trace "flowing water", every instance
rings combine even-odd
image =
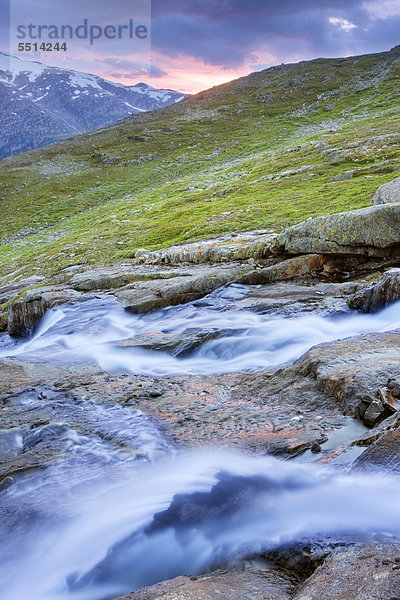
[[[0,493],[0,600],[105,600],[177,575],[197,573],[304,537],[332,534],[383,536],[389,539],[400,534],[400,504],[392,500],[400,496],[400,479],[388,476],[347,474],[316,465],[282,462],[270,457],[246,457],[214,450],[181,451],[168,443],[151,419],[128,407],[77,401],[54,392],[47,401],[56,422],[31,429],[27,426],[0,432],[0,455],[17,455],[35,446],[56,448],[64,453],[47,468],[18,477],[14,485]],[[31,339],[16,343],[4,335],[0,343],[0,356],[64,362],[76,361],[97,364],[106,371],[168,376],[186,373],[216,373],[264,368],[293,360],[317,343],[366,332],[391,330],[400,326],[400,304],[396,304],[375,315],[349,314],[333,317],[304,314],[293,319],[236,309],[233,300],[247,291],[238,286],[213,294],[204,301],[140,316],[126,314],[118,304],[106,298],[50,310]],[[183,336],[189,330],[217,334],[217,339],[209,340],[185,356],[121,346],[121,342],[143,335],[156,336],[173,332]],[[37,393],[27,391],[13,400],[23,411],[35,410],[39,402]]]
[[[67,478],[61,476],[62,468],[50,470],[47,474],[23,481],[2,493],[1,510],[2,520],[8,521],[7,506],[14,516],[14,526],[2,532],[1,568],[5,577],[0,585],[0,597],[5,600],[101,600],[114,597],[141,587],[182,574],[193,574],[307,536],[342,533],[369,536],[379,533],[389,538],[400,533],[400,505],[394,501],[400,495],[400,481],[377,475],[360,476],[339,474],[332,470],[281,462],[272,458],[253,458],[209,451],[172,454],[151,464],[142,463],[130,464],[114,462],[112,469],[105,469],[104,464],[91,463],[90,474],[77,481],[76,473]]]
[[[306,313],[296,317],[283,317],[278,314],[260,314],[247,310],[238,310],[232,302],[247,291],[244,286],[230,286],[229,290],[224,289],[210,295],[203,301],[156,311],[146,315],[133,315],[126,312],[117,302],[107,298],[56,308],[48,312],[34,336],[28,341],[17,343],[4,336],[0,344],[0,357],[14,357],[64,361],[68,362],[77,360],[97,364],[105,371],[158,376],[169,376],[183,374],[210,374],[267,368],[293,361],[314,345],[363,333],[389,331],[400,327],[400,303],[396,303],[377,314],[346,314],[341,316],[329,317]],[[217,337],[206,342],[185,357],[179,357],[171,353],[149,350],[121,345],[125,340],[134,341],[136,337],[146,335],[156,341],[159,335],[172,333],[182,336],[191,331],[201,332]]]

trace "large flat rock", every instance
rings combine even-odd
[[[241,261],[252,259],[256,260],[268,258],[271,254],[271,248],[274,242],[276,235],[265,231],[251,231],[238,234],[229,234],[208,240],[172,246],[168,248],[152,252],[141,249],[138,254],[145,263],[160,264],[181,265],[185,263],[192,263],[196,264],[209,263],[207,264]]]
[[[351,415],[361,419],[366,418],[366,413],[371,404],[378,400],[382,403],[388,402],[393,408],[387,407],[388,412],[382,407],[381,418],[390,416],[398,406],[397,401],[392,396],[388,386],[389,380],[400,380],[400,333],[396,332],[366,334],[315,346],[304,355],[287,370],[286,377],[291,373],[294,380],[301,381],[299,376],[313,380],[316,388],[324,394],[336,400],[344,414]]]
[[[360,255],[371,257],[383,257],[387,258],[391,255],[400,255],[400,204],[388,204],[314,218],[294,226],[288,228],[278,235],[276,242],[276,251],[291,254],[315,254]]]
[[[236,279],[245,271],[251,270],[249,266],[231,265],[215,267],[199,267],[189,272],[184,276],[178,276],[165,280],[156,279],[134,283],[113,293],[119,299],[128,311],[136,313],[144,313],[154,309],[186,303],[203,297],[216,289],[229,283]]]

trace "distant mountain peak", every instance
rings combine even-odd
[[[178,102],[186,97],[185,94],[171,90],[156,89],[143,82],[128,86],[106,80],[99,76],[18,58],[0,52],[0,118],[3,125],[0,140],[0,159],[23,151],[42,146],[79,133],[83,133],[110,125],[128,116],[160,108]]]

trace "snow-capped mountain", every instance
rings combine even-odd
[[[126,86],[111,82],[94,75],[48,66],[39,62],[30,61],[12,57],[0,52],[0,159],[21,152],[48,144],[73,135],[104,127],[130,115],[152,110],[178,102],[185,98],[184,94],[170,90],[160,90],[143,83],[132,86]]]

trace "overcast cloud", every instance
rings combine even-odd
[[[400,0],[246,0],[152,0],[152,63],[134,55],[128,41],[123,44],[101,44],[89,49],[63,57],[63,62],[74,69],[87,70],[127,83],[142,79],[157,86],[178,87],[184,91],[198,90],[274,64],[324,56],[345,56],[387,50],[400,43]],[[106,18],[118,24],[131,17],[135,0],[115,0],[111,3],[104,0],[71,0],[67,3],[63,0],[11,0],[21,2],[27,15],[31,11],[34,20],[42,13],[43,19],[56,4],[61,15],[65,12],[66,18],[72,14],[103,22]],[[2,47],[5,51],[4,20],[0,33],[3,38]],[[49,62],[61,58],[48,56]]]

